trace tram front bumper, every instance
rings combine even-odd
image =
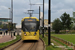
[[[39,37],[35,36],[24,36],[23,40],[39,40]]]

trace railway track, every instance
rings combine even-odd
[[[46,50],[43,48],[45,48],[43,44],[44,44],[42,40],[40,39],[37,41],[23,41],[21,40],[15,44],[3,50]]]
[[[29,50],[36,50],[38,45],[38,41],[37,43],[34,43],[33,47],[29,48]]]

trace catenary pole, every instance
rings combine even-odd
[[[49,0],[49,4],[48,15],[48,45],[52,44],[51,43],[51,31],[50,27],[51,21],[51,0]]]
[[[10,10],[12,9],[8,8],[9,10],[9,17],[11,21],[11,14],[10,16],[11,12]],[[9,25],[9,36],[10,34],[10,23]]]
[[[39,7],[39,27],[40,25],[40,5]],[[39,28],[39,35],[40,33],[40,26]]]
[[[44,36],[44,0],[43,1],[43,38]]]
[[[13,0],[11,0],[11,20],[12,18],[11,22],[13,23]]]

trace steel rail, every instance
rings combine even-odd
[[[14,48],[14,50],[16,50],[21,47],[24,43],[23,43],[18,46],[19,47]]]
[[[32,43],[30,47],[29,46],[28,50],[36,50],[38,42],[33,42],[35,43]]]
[[[39,49],[39,44],[42,43],[43,43],[42,48],[43,46],[42,50],[46,50],[45,49],[44,45],[45,47],[44,42],[42,39],[39,39],[39,41],[25,41],[23,42],[22,40],[15,45],[13,45],[14,47],[9,49],[13,50],[35,50]],[[8,49],[10,48],[6,48]],[[11,46],[10,45],[10,47],[11,47]]]

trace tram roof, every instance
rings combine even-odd
[[[25,17],[21,20],[24,21],[24,19],[30,19],[28,18],[35,19],[38,21],[40,21],[35,17]]]

